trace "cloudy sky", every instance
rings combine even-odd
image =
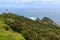
[[[0,0],[0,2],[29,2],[36,1],[47,2],[59,2],[60,0]]]
[[[6,7],[4,8],[60,8],[60,0],[0,0],[0,7],[2,8]]]

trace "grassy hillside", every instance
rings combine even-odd
[[[5,21],[6,18],[2,17],[1,16],[0,14],[0,40],[25,40],[25,39],[22,34],[12,31],[12,30],[9,25],[6,24]],[[7,20],[11,20],[11,21],[13,20],[9,19]]]
[[[7,31],[3,29],[0,29],[0,40],[25,40],[23,36],[22,35],[15,32]]]
[[[1,30],[1,32],[0,32],[1,34],[0,35],[2,35],[3,37],[1,37],[1,40],[4,40],[4,39],[7,38],[7,40],[10,39],[13,40],[14,39],[14,40],[60,40],[60,28],[59,28],[55,25],[53,23],[50,23],[50,21],[49,22],[45,22],[44,19],[43,22],[41,21],[42,22],[34,21],[34,20],[29,19],[23,16],[16,15],[11,13],[4,13],[4,14],[0,14],[0,28],[5,30]],[[9,35],[10,35],[10,31],[12,36],[11,36],[12,38],[11,39]],[[3,36],[2,34],[4,34]],[[6,34],[8,34],[7,36]],[[15,36],[17,36],[15,37]],[[4,37],[6,37],[4,38]],[[45,20],[46,20],[46,19]],[[12,31],[12,32],[11,31]],[[5,33],[4,33],[5,32]],[[9,36],[9,37],[8,36]],[[4,39],[3,39],[4,38]],[[24,39],[25,38],[25,39]]]

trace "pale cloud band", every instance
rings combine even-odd
[[[45,2],[60,2],[60,0],[0,0],[0,2],[32,2],[36,1]]]

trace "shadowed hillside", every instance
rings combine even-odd
[[[6,35],[4,32],[8,33],[8,35],[10,35],[10,32],[12,32],[11,36],[12,34],[11,38],[12,37],[11,39],[10,36],[8,37],[12,40],[14,39],[16,40],[20,40],[20,39],[23,40],[60,40],[60,28],[53,24],[53,21],[51,19],[47,18],[46,17],[40,20],[42,22],[35,21],[27,18],[23,16],[15,15],[17,14],[7,13],[2,13],[4,14],[0,14],[0,30],[1,30],[3,31],[1,32],[0,33],[3,33]],[[0,39],[2,40],[6,40],[5,39],[1,39],[5,37],[6,38],[9,38],[7,37],[6,37],[1,34],[0,35],[2,35]],[[16,31],[16,35],[12,35],[15,34]],[[50,22],[51,20],[51,24]],[[1,29],[5,29],[3,30]],[[2,38],[2,36],[3,36],[3,37]],[[14,37],[15,36],[17,37]],[[17,39],[15,39],[15,38],[16,38]],[[21,39],[21,38],[22,38],[23,39]],[[7,40],[8,40],[9,39],[7,39]]]

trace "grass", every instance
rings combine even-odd
[[[0,29],[0,40],[25,40],[23,36],[21,35],[23,34],[19,34],[15,32],[7,31],[3,29]]]

